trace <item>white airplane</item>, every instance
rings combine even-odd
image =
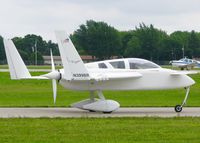
[[[187,69],[188,70],[193,68],[197,65],[197,61],[195,60],[190,59],[186,58],[181,58],[183,59],[170,61],[170,65],[171,63],[173,67],[177,67],[181,69],[182,70]]]
[[[188,76],[186,75],[190,72],[184,72],[176,71],[169,69],[165,69],[149,61],[142,59],[122,59],[103,61],[86,64],[84,64],[74,46],[72,42],[68,36],[65,31],[57,31],[56,34],[57,39],[60,53],[64,69],[55,70],[52,52],[51,53],[52,71],[46,74],[39,76],[31,76],[28,70],[20,56],[15,46],[11,40],[4,39],[4,43],[6,54],[7,59],[9,67],[11,79],[52,79],[53,90],[54,102],[56,101],[56,95],[57,89],[56,80],[65,88],[67,89],[83,91],[89,91],[90,93],[89,99],[88,99],[72,104],[72,107],[78,108],[91,111],[99,111],[105,113],[110,113],[118,109],[120,105],[117,101],[105,99],[102,91],[107,90],[160,90],[167,89],[186,88],[186,94],[182,104],[175,107],[175,112],[181,112],[182,108],[185,104],[189,94],[190,87],[196,82]],[[95,98],[95,92],[98,95],[99,99]]]

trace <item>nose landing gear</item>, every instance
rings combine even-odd
[[[176,112],[181,112],[184,105],[185,105],[188,98],[189,93],[190,91],[190,87],[186,87],[186,93],[183,103],[180,105],[176,105],[174,109],[175,109]]]
[[[181,112],[182,110],[182,106],[180,105],[176,105],[175,108],[176,113],[177,112]]]

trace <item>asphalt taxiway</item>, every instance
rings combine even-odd
[[[155,107],[156,108],[151,107],[147,107],[143,108],[144,107],[132,108],[120,108],[112,113],[110,114],[104,114],[100,112],[91,112],[78,109],[74,108],[66,108],[62,107],[64,108],[0,108],[0,118],[36,118],[47,117],[51,118],[58,117],[70,118],[91,117],[119,117],[200,117],[200,107],[185,107],[181,113],[176,113],[172,107],[161,108]]]

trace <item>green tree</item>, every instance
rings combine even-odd
[[[153,25],[147,26],[143,23],[138,26],[140,27],[136,27],[136,30],[132,32],[132,35],[130,39],[127,44],[127,47],[124,54],[127,57],[138,57],[147,59],[152,60],[160,60],[158,59],[162,56],[159,55],[160,51],[160,47],[162,44],[162,42],[167,36],[166,32],[159,30],[153,27]],[[124,43],[123,45],[125,45]]]
[[[5,64],[6,59],[4,46],[3,43],[3,39],[0,35],[0,64]]]
[[[167,60],[167,61],[171,60],[180,59],[182,55],[181,51],[182,45],[178,42],[174,40],[169,37],[163,40],[159,49],[159,53],[160,57],[159,60],[163,61]]]
[[[41,55],[50,55],[50,48],[54,48],[55,50],[56,44],[54,44],[49,41],[48,43],[41,38],[43,37],[35,35],[31,34],[32,35],[28,34],[30,35],[26,35],[24,38],[18,37],[13,38],[13,40],[21,55],[24,61],[29,64],[35,64],[35,60],[33,57],[33,55],[35,55],[36,46],[37,48],[37,63],[44,63],[43,58],[41,58]]]
[[[22,58],[26,63],[27,64],[33,64],[34,62],[34,61],[31,57],[32,53],[34,53],[35,47],[37,44],[37,51],[41,51],[40,47],[41,45],[40,43],[42,38],[40,36],[32,35],[26,35],[24,38],[18,37],[13,38],[13,43],[14,41],[15,45],[17,48]]]
[[[44,55],[50,55],[50,49],[52,49],[52,52],[55,57],[56,54],[56,56],[60,55],[58,47],[58,45],[54,43],[50,40],[46,43],[45,42],[46,47],[45,45],[46,49],[44,53],[42,51],[41,54]]]
[[[107,59],[114,55],[118,55],[120,54],[119,51],[121,47],[121,41],[119,33],[115,28],[110,26],[103,22],[96,22],[92,20],[90,20],[86,22],[86,25],[81,25],[79,29],[74,32],[74,35],[73,35],[76,42],[75,42],[77,47],[81,48],[79,49],[84,49],[84,51],[90,55],[97,57],[99,59]]]
[[[132,49],[130,49],[130,44],[128,46],[129,41],[131,40],[134,35],[134,32],[136,32],[131,30],[129,31],[124,31],[120,32],[120,34],[122,46],[121,50],[119,51],[120,55],[125,56],[129,56],[129,55],[128,51]],[[128,47],[129,49],[127,49]]]
[[[194,30],[193,31],[192,30],[188,39],[188,49],[192,50],[191,51],[190,57],[199,57],[200,53],[200,40]]]
[[[124,53],[124,56],[127,57],[140,57],[140,56],[142,52],[142,51],[141,47],[142,49],[140,41],[137,37],[133,36],[128,42],[126,47],[127,47]]]
[[[37,65],[43,65],[44,64],[44,60],[42,54],[39,52],[37,52]],[[31,61],[30,59],[31,63],[29,63],[33,65],[36,64],[35,61],[35,53],[31,53],[30,57]]]
[[[192,53],[191,49],[188,48],[188,41],[190,34],[189,32],[185,31],[184,32],[180,31],[176,31],[171,34],[170,35],[170,39],[171,39],[179,44],[181,46],[178,48],[175,49],[177,50],[174,50],[175,59],[178,59],[183,58],[182,49],[183,47],[184,49],[185,55],[191,58],[192,57]]]

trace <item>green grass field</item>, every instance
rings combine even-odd
[[[34,66],[36,65],[28,65],[27,68],[30,69],[51,69],[51,65],[40,65]],[[0,69],[8,69],[8,65],[0,65]],[[56,66],[56,69],[60,69],[63,67],[61,66]]]
[[[72,103],[88,98],[89,92],[81,92],[65,90],[62,86],[58,86],[58,92],[57,101],[55,105],[53,104],[52,89],[51,80],[17,80],[19,81],[10,80],[9,73],[0,73],[0,106],[3,107],[10,107],[8,106],[17,107],[25,106],[28,107],[32,106],[36,107],[41,106],[39,107],[56,106],[68,106]],[[177,89],[179,90],[174,90],[152,91],[105,91],[104,94],[107,99],[112,99],[117,101],[123,106],[129,107],[133,106],[137,107],[144,106],[174,106],[181,103],[184,98],[185,94],[185,89]],[[192,75],[196,83],[191,89],[190,96],[188,100],[188,106],[200,106],[200,74]],[[40,73],[35,72],[31,74],[39,75]]]
[[[86,143],[131,143],[135,142],[146,143],[159,143],[163,142],[172,143],[195,143],[199,142],[200,138],[200,122],[199,118],[169,118],[165,119],[161,118],[98,118],[90,118],[68,119],[56,118],[52,119],[48,118],[37,119],[21,118],[16,119],[0,119],[0,143],[12,143],[16,142],[21,143],[79,143],[77,142]]]

